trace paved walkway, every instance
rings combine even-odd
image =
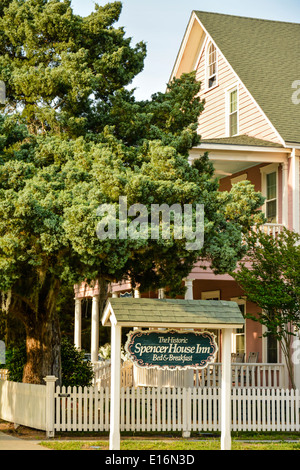
[[[1,432],[0,433],[0,451],[5,450],[49,450],[39,445],[38,442],[25,440],[11,436],[5,433]]]

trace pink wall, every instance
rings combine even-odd
[[[244,295],[242,289],[233,281],[217,281],[195,280],[193,291],[195,300],[201,299],[201,292],[220,290],[220,299],[229,301],[232,298],[239,297]],[[246,358],[249,352],[259,352],[259,362],[262,362],[262,343],[261,339],[262,333],[262,328],[261,324],[250,319],[246,319]],[[258,313],[259,309],[256,305],[248,301],[246,307],[247,313],[256,314]]]
[[[262,191],[261,178],[261,174],[260,169],[267,164],[261,164],[254,167],[249,168],[245,170],[224,178],[220,179],[220,191],[230,191],[231,187],[231,179],[235,177],[243,174],[247,174],[247,178],[254,186],[256,191]],[[282,223],[282,169],[280,164],[278,170],[278,223]],[[291,189],[289,186],[289,220],[292,216],[292,198]]]
[[[203,139],[226,137],[226,97],[225,90],[238,84],[239,92],[239,133],[274,142],[280,142],[279,138],[257,105],[249,95],[245,87],[241,84],[233,71],[221,54],[222,53],[218,53],[218,82],[217,86],[210,90],[206,91],[205,66],[205,56],[206,48],[204,48],[197,67],[197,79],[202,82],[202,88],[200,94],[201,99],[205,99],[205,108],[199,119],[199,133]]]

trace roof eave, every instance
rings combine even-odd
[[[220,329],[228,328],[237,329],[241,328],[244,324],[244,322],[238,323],[200,323],[202,324],[196,323],[176,323],[154,322],[122,322],[117,321],[117,325],[122,327],[133,328],[139,327],[158,328],[186,329],[199,328],[200,325],[202,329],[203,328],[207,328]],[[110,326],[110,323],[106,323],[102,326]]]

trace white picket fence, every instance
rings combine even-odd
[[[47,388],[43,385],[38,385],[18,383],[5,380],[0,380],[0,419],[22,425],[42,430],[46,430],[46,398]]]
[[[220,388],[203,389],[199,388],[161,388],[157,387],[133,388],[121,388],[120,431],[158,431],[180,431],[184,432],[197,431],[221,431]],[[232,431],[300,431],[299,420],[300,407],[299,390],[263,389],[246,389],[238,388],[232,390]],[[108,387],[104,388],[93,387],[88,389],[57,388],[55,394],[55,405],[56,413],[54,427],[55,431],[109,431],[110,423],[110,391]]]
[[[46,431],[49,437],[53,437],[57,431],[109,431],[111,404],[109,387],[55,387],[55,377],[46,377],[46,385],[31,385],[0,380],[0,419]],[[157,432],[170,431],[178,431],[186,433],[193,431],[221,431],[220,391],[220,387],[203,388],[197,387],[189,388],[167,387],[122,387],[121,392],[120,405],[120,431],[153,431]],[[231,407],[232,431],[300,431],[299,415],[300,411],[300,399],[299,390],[268,388],[232,388]]]

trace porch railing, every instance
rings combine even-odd
[[[111,373],[111,365],[110,361],[105,361],[97,363],[94,363],[93,367],[94,371],[94,384],[100,387],[110,387]],[[121,369],[121,387],[133,387],[133,367],[132,363],[128,362],[123,362]]]
[[[129,362],[124,362],[121,371],[121,386],[124,387],[171,387],[210,388],[219,387],[221,382],[221,363],[214,363],[209,365],[206,369],[200,370],[174,371],[162,371],[154,369],[144,369],[135,367]],[[285,380],[285,369],[284,364],[250,363],[232,363],[232,388],[283,388],[287,387]],[[95,383],[100,387],[110,387],[110,364],[107,363],[100,366],[95,365]]]
[[[264,232],[264,233],[268,235],[273,235],[271,236],[275,237],[280,233],[283,231],[284,225],[275,223],[266,223],[260,227],[260,230]]]
[[[232,388],[245,388],[249,387],[254,388],[283,388],[286,386],[285,381],[285,371],[284,364],[254,363],[232,363]],[[220,387],[221,369],[221,363],[215,363],[210,365],[209,365],[207,369],[195,371],[195,386],[200,388],[213,387]]]

